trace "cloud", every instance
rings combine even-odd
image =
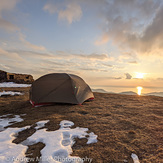
[[[68,53],[64,51],[57,51],[55,55],[55,57],[64,58],[62,57],[75,58],[82,59],[97,60],[114,60],[114,58],[112,57],[110,57],[106,54],[99,54],[95,53],[89,54],[82,54],[78,53],[80,54],[75,53],[77,54],[72,53]]]
[[[109,76],[110,77],[106,76],[104,77],[96,77],[97,80],[119,80],[124,78],[121,77]]]
[[[0,57],[5,58],[11,60],[23,61],[25,60],[21,57],[20,57],[18,53],[14,52],[9,52],[1,48],[0,49]]]
[[[104,34],[103,33],[102,37],[101,37],[97,40],[95,41],[95,45],[101,45],[106,44],[109,40],[109,36]]]
[[[132,79],[132,77],[129,73],[125,73],[126,77],[126,79]]]
[[[0,64],[1,69],[6,70],[10,69],[10,67],[4,64]]]
[[[0,0],[0,28],[1,28],[7,31],[13,32],[19,30],[19,27],[18,27],[9,21],[4,19],[2,15],[3,15],[3,12],[7,12],[12,10],[14,9],[16,5],[20,0],[11,0],[13,1],[9,0]]]
[[[130,61],[127,63],[134,64],[138,64],[138,62],[136,61]]]
[[[113,66],[113,65],[105,63],[100,63],[101,65],[112,68]]]
[[[20,71],[22,72],[24,70],[29,69],[27,68],[32,67],[31,63],[29,62],[25,59],[18,53],[14,52],[10,52],[5,50],[1,48],[0,49],[0,60],[1,62],[0,67],[4,70],[8,71],[10,68],[10,71],[14,71],[13,70],[18,72]]]
[[[58,11],[57,5],[54,4],[49,2],[49,3],[46,4],[43,8],[44,11],[47,11],[51,14],[57,13]]]
[[[10,22],[6,20],[1,17],[0,18],[0,28],[4,29],[4,30],[12,32],[20,30],[19,27],[18,27]]]
[[[138,55],[134,52],[122,52],[121,55],[118,56],[117,61],[119,63],[124,63],[133,64],[131,65],[136,64],[134,65],[138,64],[138,62],[140,59]]]
[[[108,70],[104,69],[95,68],[94,66],[94,68],[87,66],[89,67],[84,67],[86,68],[82,67],[78,68],[81,70],[87,71],[100,72],[108,72]]]
[[[95,54],[97,53],[87,54],[73,53],[62,51],[52,52],[54,53],[50,52],[38,52],[30,50],[31,51],[23,50],[10,50],[7,52],[13,52],[21,54],[21,56],[28,56],[34,58],[32,57],[36,58],[49,59],[73,59],[78,60],[78,63],[82,58],[82,63],[84,59],[86,61],[92,60],[103,61],[112,61],[115,59],[112,57],[110,57],[106,54]],[[105,65],[105,66],[112,67],[112,65],[106,64]]]
[[[144,31],[142,35],[143,36],[137,36],[133,34],[128,35],[127,39],[128,43],[132,48],[137,49],[140,51],[138,52],[149,53],[153,53],[157,51],[157,52],[163,49],[163,27],[162,29],[163,23],[163,6],[160,6],[160,7],[151,24],[148,25]]]
[[[1,3],[0,8],[0,13],[1,15],[3,11],[10,11],[15,8],[16,4],[21,0],[11,0],[13,1],[9,0],[7,0],[3,1],[5,0],[0,0],[0,5]]]
[[[102,32],[101,39],[95,41],[95,44],[98,45],[106,44],[108,42],[115,46],[119,47],[121,49],[129,49],[134,51],[139,54],[151,54],[160,53],[163,48],[163,27],[162,29],[163,23],[163,6],[161,0],[155,0],[157,1],[151,0],[147,1],[135,0],[125,0],[121,1],[117,0],[111,1],[105,1],[105,5],[99,9],[101,13],[101,18],[104,19],[102,27]]]
[[[106,77],[106,79],[112,79],[119,80],[123,78],[121,77]]]
[[[18,33],[18,38],[21,42],[22,43],[27,47],[33,50],[37,50],[41,51],[46,50],[45,47],[41,46],[38,46],[33,44],[29,42],[25,39],[25,34],[24,36],[21,32],[21,29],[16,25],[5,19],[7,18],[3,16],[9,13],[11,14],[12,10],[14,10],[14,7],[15,9],[17,3],[21,1],[19,0],[0,0],[0,28],[8,32],[16,32],[17,35]]]
[[[98,54],[95,53],[87,55],[83,54],[81,54],[75,55],[80,58],[84,58],[87,59],[85,58],[89,59],[100,60],[108,60],[109,58],[107,54]]]
[[[41,59],[51,59],[55,57],[53,55],[48,53],[40,52],[29,50],[30,51],[24,50],[9,50],[7,51],[12,53],[13,52],[19,54],[23,57],[33,58],[38,60]]]
[[[71,72],[82,73],[89,72],[87,73],[96,72],[102,72],[104,73],[109,72],[112,67],[112,66],[108,64],[108,59],[109,59],[108,55],[98,54],[95,55],[91,54],[90,55],[86,54],[75,54],[67,53],[63,51],[60,51],[60,53],[39,52],[35,51],[15,50],[6,50],[0,49],[0,54],[1,64],[2,64],[11,68],[9,69],[13,69],[17,71],[21,68],[21,71],[35,74],[35,76],[41,75],[46,73],[57,72]],[[114,79],[120,79],[115,77]],[[38,73],[36,75],[36,72],[40,72]],[[11,66],[14,65],[13,67]]]
[[[70,24],[71,24],[76,21],[79,21],[82,15],[82,10],[80,6],[80,5],[77,4],[76,1],[70,1],[72,0],[65,2],[61,4],[62,3],[58,4],[55,4],[50,2],[45,5],[43,9],[44,11],[48,11],[50,14],[54,14],[57,13],[58,15],[58,19],[60,20],[64,20],[68,22]]]
[[[0,68],[7,71],[10,70],[11,73],[14,69],[14,72],[22,73],[26,73],[33,74],[35,77],[36,78],[44,74],[55,72],[63,72],[79,74],[80,73],[79,68],[83,66],[84,64],[86,67],[86,63],[82,61],[82,62],[77,61],[78,59],[73,60],[71,61],[67,59],[69,58],[58,58],[51,54],[47,53],[42,53],[34,51],[23,51],[19,50],[15,51],[8,50],[8,51],[1,48],[0,49],[0,59],[1,63],[0,64]]]
[[[40,51],[44,51],[47,49],[43,46],[41,46],[35,45],[29,42],[25,39],[25,35],[23,35],[23,34],[19,32],[19,38],[22,43],[27,47],[31,49]]]
[[[34,74],[34,77],[37,78],[41,76],[42,75],[50,73],[55,73],[53,72],[58,73],[67,73],[78,74],[80,73],[74,70],[68,69],[65,68],[64,70],[60,68],[56,67],[55,66],[50,68],[48,67],[40,67],[38,66],[34,68],[30,68],[30,67],[27,69],[29,73],[30,72],[32,74]]]

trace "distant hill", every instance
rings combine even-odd
[[[116,94],[113,92],[109,92],[103,89],[92,89],[93,92],[103,93],[107,93]]]
[[[151,96],[159,96],[163,97],[163,92],[153,92],[144,94],[142,95]]]
[[[148,96],[158,96],[163,97],[163,92],[152,92],[150,93],[143,94],[141,95]],[[109,92],[103,89],[92,89],[92,92],[105,93],[117,94],[118,93],[113,93],[115,92]],[[118,94],[129,95],[137,95],[137,93],[132,91],[123,91],[125,92],[121,92],[119,93]]]
[[[105,93],[109,93],[103,89],[92,89],[93,92]]]
[[[132,91],[125,91],[127,92],[122,92],[118,94],[132,95],[136,95],[138,94]]]

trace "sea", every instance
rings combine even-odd
[[[127,86],[101,86],[103,85],[99,86],[98,85],[94,86],[91,86],[91,88],[93,91],[94,92],[109,93],[115,93],[126,94],[133,95],[138,94],[138,90],[137,87]],[[141,91],[141,95],[150,95],[159,96],[163,97],[163,87],[142,87]]]

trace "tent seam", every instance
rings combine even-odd
[[[73,84],[72,80],[73,81],[70,75],[71,74],[67,74],[69,77],[71,81],[71,86],[73,91],[73,95],[75,98],[78,104],[79,104],[79,102],[74,92]]]

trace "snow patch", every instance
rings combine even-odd
[[[0,116],[0,118],[4,118],[13,114],[8,114]]]
[[[14,118],[8,118],[6,117],[13,114],[6,114],[8,115],[4,115],[0,116],[0,131],[3,131],[5,129],[3,128],[18,122],[22,122],[23,121],[22,117],[21,119],[19,115],[14,115]]]
[[[30,87],[32,85],[30,84],[19,84],[12,82],[2,82],[4,83],[0,83],[0,87]]]
[[[45,124],[49,122],[49,120],[44,120],[46,121],[40,121],[35,124],[38,125],[34,128],[37,130],[45,126]]]
[[[97,135],[95,135],[92,131],[89,135],[88,132],[87,134],[88,128],[83,128],[77,127],[73,129],[69,128],[71,127],[75,124],[74,123],[70,121],[64,120],[60,122],[60,129],[55,131],[46,131],[46,129],[41,129],[36,131],[33,135],[29,137],[23,142],[21,143],[24,145],[31,145],[36,143],[41,142],[45,144],[45,146],[41,151],[42,158],[41,156],[42,161],[41,162],[45,161],[45,158],[48,158],[48,162],[50,163],[57,162],[66,162],[67,159],[70,162],[83,162],[81,158],[79,157],[71,156],[69,155],[73,152],[71,147],[74,145],[75,141],[74,139],[77,138],[81,139],[82,138],[86,138],[86,136],[88,136],[88,140],[87,144],[93,143],[97,142]]]
[[[89,135],[87,144],[96,143],[97,141],[97,135],[95,135],[92,131]]]
[[[66,120],[64,120],[60,122],[60,128],[69,128],[73,126],[75,124],[73,122]]]
[[[7,163],[11,162],[16,163],[20,162],[19,160],[25,157],[25,153],[28,147],[26,146],[21,145],[23,144],[16,144],[11,142],[15,139],[15,138],[18,132],[19,132],[28,128],[28,125],[27,127],[19,128],[7,128],[5,131],[1,132],[0,133],[0,163]],[[19,158],[18,161],[15,159]]]
[[[0,92],[0,96],[5,95],[12,95],[10,96],[19,95],[23,95],[23,93],[19,92],[7,91],[2,91],[4,92]]]
[[[139,160],[138,156],[136,154],[132,153],[131,156],[134,162],[135,163],[140,163]]]
[[[12,143],[12,142],[18,134],[20,132],[30,127],[31,126],[27,126],[22,128],[8,128],[0,133],[0,163],[5,163],[12,162],[16,163],[27,162],[29,158],[25,157],[25,154],[28,148],[27,145],[31,145],[36,143],[41,142],[45,144],[45,146],[41,151],[41,157],[39,161],[41,162],[56,163],[64,163],[68,162],[75,163],[83,163],[84,161],[79,157],[69,155],[73,152],[71,147],[73,146],[75,142],[75,138],[87,138],[88,140],[87,144],[93,143],[97,142],[97,135],[96,135],[92,132],[87,134],[88,128],[84,128],[78,127],[71,129],[71,128],[74,124],[73,122],[66,120],[61,121],[60,124],[60,129],[59,129],[55,131],[48,131],[44,128],[45,129],[39,129],[45,126],[45,124],[49,122],[49,120],[43,120],[45,121],[40,121],[35,124],[37,124],[36,128],[35,126],[36,132],[20,144],[16,144]],[[14,118],[18,121],[19,118],[17,114]],[[8,116],[4,115],[0,117],[6,118]],[[6,121],[6,124],[3,123],[4,126],[9,124],[9,122],[7,123]],[[8,119],[8,121],[14,120],[13,119],[13,118]]]

